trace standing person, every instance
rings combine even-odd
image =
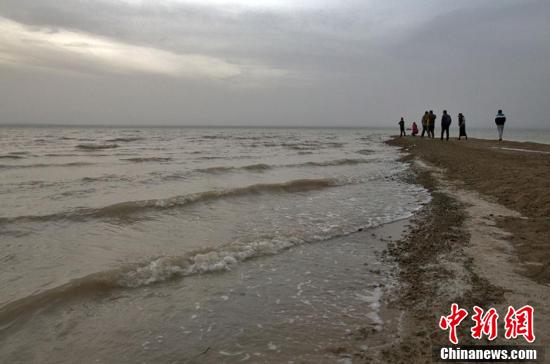
[[[406,136],[405,131],[405,124],[404,119],[402,116],[400,120],[398,123],[400,127],[400,137],[402,136]]]
[[[502,141],[504,127],[505,121],[506,123],[506,118],[502,111],[503,110],[498,110],[498,112],[495,118],[495,122],[497,126],[497,129],[499,137],[499,141]]]
[[[429,128],[428,130],[429,114],[426,110],[421,120],[422,126],[422,130],[421,137],[424,137],[424,135],[426,132],[429,138]]]
[[[461,140],[461,137],[464,136],[467,141],[466,126],[466,124],[464,115],[461,113],[458,114],[459,131],[459,135],[458,140]]]
[[[416,123],[416,122],[413,121],[412,126],[412,136],[416,136],[419,132],[418,127]]]
[[[432,140],[435,136],[435,122],[437,118],[436,114],[434,114],[433,110],[431,110],[429,111],[428,120],[428,128],[429,126],[428,132],[428,136],[431,136]]]
[[[442,126],[441,135],[441,139],[442,141],[444,137],[444,133],[446,133],[446,139],[448,142],[449,138],[449,129],[452,121],[451,116],[446,112],[448,111],[444,110],[443,113],[441,121],[441,128]]]

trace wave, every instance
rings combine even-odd
[[[344,143],[338,142],[334,142],[312,141],[307,141],[303,142],[298,142],[294,143],[290,142],[284,142],[280,144],[282,146],[292,150],[304,151],[305,150],[315,150],[331,148],[340,148],[344,146]]]
[[[344,143],[338,142],[325,142],[323,143],[326,147],[331,148],[340,148],[344,146]]]
[[[83,177],[80,181],[83,183],[90,183],[108,181],[116,180],[123,181],[127,181],[130,179],[124,177],[112,174],[108,175],[105,175],[97,177]]]
[[[237,170],[258,171],[262,171],[269,170],[275,167],[267,164],[253,164],[251,165],[247,165],[239,167],[227,167],[221,166],[213,167],[198,169],[195,171],[203,173],[214,173],[212,174],[223,173]]]
[[[16,152],[11,152],[7,154],[14,155],[29,155],[30,153],[31,152],[23,151],[14,151]]]
[[[228,136],[224,135],[202,135],[201,138],[204,139],[232,139]]]
[[[0,155],[0,159],[22,159],[25,158],[19,155],[9,154],[7,155]]]
[[[308,162],[295,166],[317,166],[321,167],[326,166],[332,166],[353,165],[365,163],[369,163],[370,161],[369,160],[361,159],[340,159],[338,160],[327,161],[317,162]]]
[[[107,178],[103,177],[85,177],[81,179],[81,182],[86,183],[101,181],[107,180]]]
[[[149,162],[163,162],[170,161],[173,159],[169,157],[137,157],[135,158],[130,158],[122,159],[120,160],[127,161],[136,163]]]
[[[271,137],[269,136],[234,136],[230,139],[239,140],[254,140],[271,139]]]
[[[281,143],[280,145],[289,149],[302,151],[303,150],[317,150],[321,147],[317,144],[311,144],[285,143]]]
[[[85,150],[96,150],[111,149],[118,148],[118,144],[79,144],[75,147],[78,149]]]
[[[188,178],[188,172],[178,172],[166,174],[167,173],[157,172],[151,172],[148,174],[154,177],[154,178],[158,178],[163,181],[175,181],[184,180]]]
[[[221,159],[225,159],[228,157],[216,156],[205,156],[201,157],[198,157],[197,160],[208,160]]]
[[[333,179],[301,179],[280,183],[255,184],[250,186],[221,190],[214,190],[184,195],[163,199],[157,199],[133,201],[127,201],[99,208],[80,208],[58,213],[47,215],[21,216],[9,218],[0,218],[0,224],[7,224],[19,221],[33,221],[42,222],[63,220],[78,221],[84,221],[90,218],[116,218],[120,219],[129,218],[139,213],[157,210],[164,210],[182,207],[192,204],[226,198],[237,197],[266,193],[291,193],[302,192],[338,186],[340,183]]]
[[[79,154],[71,153],[46,153],[48,154],[44,154],[44,156],[51,157],[70,157],[79,156]]]
[[[108,139],[107,142],[131,142],[138,141],[144,139],[141,137],[117,137],[119,138]]]
[[[348,232],[324,237],[318,237],[310,241],[297,237],[272,237],[248,242],[236,241],[223,246],[190,252],[180,256],[162,256],[140,263],[132,264],[106,271],[96,273],[72,280],[65,284],[11,302],[0,308],[0,325],[6,327],[22,315],[31,313],[48,305],[79,298],[105,294],[118,289],[133,289],[180,278],[201,274],[227,271],[241,262],[265,256],[274,255],[291,248],[303,244],[324,241],[338,237],[352,234],[377,225],[377,223],[356,229],[352,229]]]
[[[368,149],[361,149],[363,150],[359,150],[355,153],[366,155],[370,155],[375,153],[375,151]]]
[[[343,165],[352,165],[371,162],[369,160],[361,159],[340,159],[338,160],[315,162],[314,161],[301,163],[291,164],[270,165],[266,164],[255,164],[236,167],[234,166],[218,166],[198,169],[194,170],[201,173],[210,173],[214,174],[223,173],[241,170],[252,171],[265,171],[280,167],[287,168],[312,167],[340,166]]]
[[[233,265],[246,260],[263,255],[274,254],[281,250],[287,249],[304,241],[296,239],[285,240],[259,241],[246,244],[240,243],[225,247],[218,251],[214,249],[191,253],[181,256],[171,256],[159,257],[149,261],[120,268],[93,274],[76,279],[60,286],[37,293],[9,303],[0,309],[0,323],[6,328],[8,323],[24,315],[46,307],[50,304],[88,296],[105,294],[117,289],[135,288],[173,279],[197,274],[229,270]]]
[[[0,165],[0,169],[12,169],[29,168],[52,167],[62,167],[81,166],[85,166],[92,165],[95,163],[87,162],[70,162],[68,163],[39,163],[35,164],[19,165]]]
[[[253,165],[248,165],[241,167],[242,169],[252,171],[262,171],[272,169],[272,166],[271,166],[267,164],[251,164]]]

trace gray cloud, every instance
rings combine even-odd
[[[0,5],[1,27],[10,25],[17,34],[0,36],[0,100],[0,123],[151,124],[346,125],[393,125],[396,118],[418,119],[425,108],[465,113],[471,126],[491,126],[491,117],[497,108],[504,108],[514,125],[530,127],[548,127],[550,79],[550,28],[547,21],[550,3],[536,0],[515,1],[507,0],[462,1],[434,0],[388,2],[383,0],[311,1],[298,8],[289,1],[269,1],[263,7],[251,6],[251,1],[206,2],[167,0],[151,2],[133,0],[59,1],[4,0]]]

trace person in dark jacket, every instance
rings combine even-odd
[[[504,127],[505,121],[506,123],[506,118],[502,111],[503,110],[498,110],[498,112],[495,118],[495,122],[497,126],[497,129],[499,137],[499,141],[502,141]]]
[[[405,124],[404,119],[402,116],[400,120],[398,123],[400,127],[400,137],[402,136],[406,136],[405,131]]]
[[[462,138],[464,136],[467,141],[466,126],[466,124],[464,115],[461,113],[459,113],[458,116],[459,131],[459,135],[458,140],[461,140],[461,136]]]
[[[437,117],[435,113],[434,115],[433,109],[429,111],[428,122],[428,136],[432,136],[430,137],[433,138],[435,137],[434,131],[435,133],[435,122]]]
[[[451,116],[446,112],[448,111],[444,110],[443,113],[441,121],[441,128],[442,126],[441,135],[441,139],[442,141],[444,137],[444,133],[446,133],[446,139],[448,142],[449,138],[449,129],[452,121]]]
[[[422,128],[421,137],[424,137],[424,135],[426,132],[429,138],[429,134],[430,135],[428,127],[429,117],[429,112],[427,111],[426,110],[421,120]]]

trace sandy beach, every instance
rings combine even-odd
[[[405,240],[390,244],[388,255],[397,261],[402,284],[395,294],[395,304],[405,312],[404,334],[395,346],[385,352],[384,360],[391,362],[431,362],[431,346],[448,345],[447,333],[437,328],[438,317],[448,314],[452,302],[469,309],[475,305],[485,308],[494,307],[503,313],[509,305],[519,307],[528,304],[535,308],[535,330],[537,337],[535,344],[549,350],[550,280],[549,272],[550,246],[547,241],[550,230],[550,145],[470,139],[465,141],[405,137],[392,139],[388,144],[400,147],[405,154],[402,160],[409,161],[415,173],[411,180],[422,185],[431,191],[433,199],[413,220],[413,228]],[[462,345],[489,343],[471,340],[468,326],[458,330]],[[523,345],[525,341],[510,343],[500,336],[492,344],[506,344]]]

